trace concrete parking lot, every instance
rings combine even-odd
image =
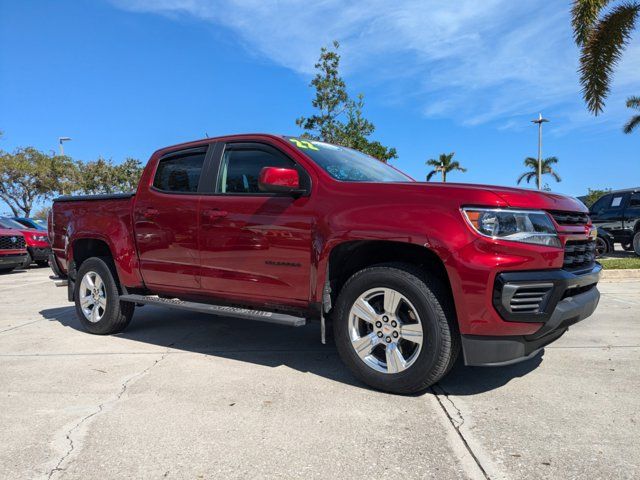
[[[343,368],[332,345],[320,345],[318,324],[294,328],[243,320],[210,316],[146,306],[138,309],[127,332],[106,338],[83,333],[63,288],[55,288],[45,268],[0,275],[0,478],[357,478],[637,478],[640,467],[640,281],[624,280],[601,284],[602,300],[595,316],[573,327],[566,335],[531,361],[508,367],[488,369],[456,366],[448,377],[424,395],[405,397],[374,392],[359,383]]]

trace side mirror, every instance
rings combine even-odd
[[[264,167],[261,171],[259,177],[258,185],[261,192],[274,193],[285,193],[298,194],[303,193],[300,187],[300,182],[298,170],[288,168],[268,167]]]

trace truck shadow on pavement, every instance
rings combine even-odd
[[[132,322],[125,331],[114,336],[120,338],[158,346],[162,349],[172,349],[220,357],[272,367],[286,366],[302,372],[307,372],[360,388],[368,388],[352,376],[340,360],[332,340],[323,346],[320,341],[320,328],[316,322],[302,327],[290,327],[250,320],[210,315],[151,306],[136,309]],[[531,360],[511,366],[487,368],[464,366],[460,356],[452,371],[438,384],[449,395],[471,395],[497,389],[514,379],[525,375],[540,366],[544,351]],[[58,322],[64,326],[88,335],[78,320],[73,306],[46,309],[39,312],[45,319]]]

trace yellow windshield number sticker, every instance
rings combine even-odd
[[[296,139],[294,138],[290,138],[290,141],[296,144],[297,147],[301,149],[319,150],[319,148],[309,141]]]

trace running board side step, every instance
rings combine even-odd
[[[156,295],[146,295],[129,294],[120,296],[120,300],[140,304],[161,306],[216,315],[242,318],[295,327],[304,326],[306,322],[305,318],[296,317],[284,314],[218,305],[185,301],[175,298],[163,298]]]

